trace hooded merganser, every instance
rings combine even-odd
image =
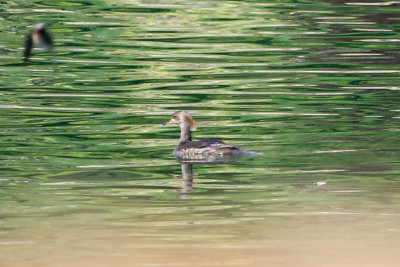
[[[179,124],[181,129],[180,142],[178,146],[174,151],[174,155],[180,160],[187,161],[187,160],[192,161],[220,162],[249,155],[257,155],[258,153],[245,150],[239,147],[224,143],[224,142],[218,139],[206,139],[198,141],[192,141],[191,132],[196,130],[196,125],[192,117],[186,111],[178,111],[173,114],[171,119],[163,124],[163,126],[173,124]]]
[[[27,36],[25,44],[24,52],[23,57],[24,61],[27,61],[30,57],[33,47],[39,47],[47,51],[52,50],[54,47],[51,35],[46,31],[46,28],[44,24],[39,24],[35,26],[35,27]]]

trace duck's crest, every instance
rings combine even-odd
[[[191,132],[192,131],[196,131],[197,127],[193,119],[190,115],[186,115],[188,116],[185,116],[185,120],[189,123],[190,127]]]

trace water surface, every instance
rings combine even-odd
[[[400,260],[399,95],[399,3],[392,1],[285,1],[38,1],[31,3],[12,1],[1,4],[0,72],[0,265],[5,266],[345,266],[398,266]],[[193,138],[219,137],[227,142],[265,154],[222,164],[192,164],[181,166],[171,154],[178,142],[179,128],[160,126],[176,110],[186,110],[192,114],[198,126]],[[46,22],[56,44],[54,54],[35,50],[29,64],[22,63],[22,47],[27,31],[38,22]]]

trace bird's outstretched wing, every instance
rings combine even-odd
[[[33,47],[32,32],[30,32],[27,36],[26,38],[24,50],[23,56],[23,60],[26,61],[28,60],[31,54],[32,49]]]

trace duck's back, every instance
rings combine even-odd
[[[181,142],[175,150],[174,152],[175,156],[179,157],[183,159],[204,159],[208,157],[222,156],[227,155],[233,155],[240,154],[241,149],[232,145],[224,143],[224,142],[218,139],[205,139],[198,141],[191,141]]]

